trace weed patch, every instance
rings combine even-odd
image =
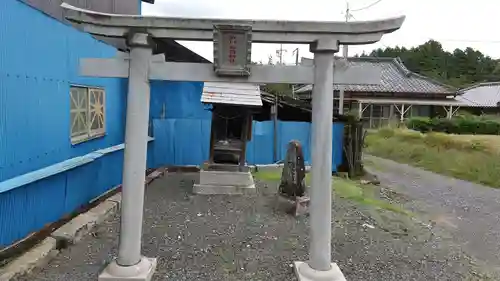
[[[372,185],[362,185],[357,182],[337,177],[333,177],[332,181],[333,191],[336,197],[357,203],[357,204],[390,211],[401,214],[410,215],[412,214],[405,210],[400,206],[377,198]],[[264,181],[275,182],[279,182],[282,169],[261,171],[253,173],[255,178]],[[306,176],[306,183],[309,187],[311,183],[311,175],[309,172]]]
[[[443,133],[431,133],[425,134],[409,130],[396,130],[385,128],[378,131],[372,132],[367,135],[365,145],[365,151],[370,154],[423,168],[431,171],[461,179],[483,184],[494,187],[500,187],[500,166],[498,148],[498,144],[491,140],[492,136],[488,137],[488,142],[481,137],[448,135]],[[387,133],[390,129],[394,133]],[[496,140],[500,143],[500,137]]]

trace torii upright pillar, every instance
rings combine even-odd
[[[145,189],[144,188],[147,152],[150,93],[149,68],[152,58],[152,45],[148,34],[140,33],[131,33],[127,39],[127,44],[130,48],[129,81],[127,99],[127,103],[124,158],[120,229],[118,257],[108,265],[99,277],[99,280],[110,281],[133,280],[150,280],[156,268],[156,259],[143,257],[141,251],[144,198]]]
[[[331,175],[332,167],[332,134],[333,100],[334,55],[338,50],[338,41],[333,39],[327,40],[320,40],[311,45],[311,50],[314,54],[314,82],[312,96],[312,178],[310,193],[311,198],[310,217],[310,246],[308,262],[295,262],[295,269],[300,281],[313,281],[317,280],[340,281],[345,279],[340,269],[335,263],[331,263],[331,233],[332,179]]]
[[[107,59],[83,59],[81,65],[81,72],[84,76],[129,78],[124,167],[122,219],[118,258],[109,265],[100,276],[101,281],[149,281],[156,265],[155,260],[141,257],[141,240],[147,144],[147,132],[149,105],[149,80],[192,81],[217,82],[314,84],[313,93],[313,133],[310,246],[310,257],[308,262],[294,262],[299,281],[341,281],[345,279],[337,265],[331,263],[331,192],[333,84],[380,84],[380,71],[364,67],[358,68],[340,63],[334,65],[334,53],[338,51],[339,44],[362,44],[378,42],[384,34],[398,30],[404,21],[404,17],[380,21],[351,23],[339,22],[300,22],[192,19],[166,18],[104,14],[77,8],[63,3],[67,19],[94,35],[122,38],[129,36],[130,55]],[[175,63],[152,58],[149,38],[184,40],[212,41],[223,47],[217,48],[220,61],[215,64]],[[270,66],[250,65],[251,42],[262,43],[288,43],[311,44],[311,50],[314,54],[314,67],[300,66]],[[218,75],[217,70],[227,73],[232,73],[231,77]]]

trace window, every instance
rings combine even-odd
[[[101,136],[105,135],[105,92],[103,89],[82,87],[78,86],[70,86],[70,92],[71,140],[72,144],[78,143]]]

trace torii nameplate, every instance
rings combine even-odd
[[[250,76],[251,48],[251,26],[245,25],[214,25],[214,68],[215,72],[218,76],[241,77],[246,77]]]

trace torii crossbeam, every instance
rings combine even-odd
[[[148,80],[166,80],[212,82],[273,83],[313,83],[312,130],[312,177],[310,219],[310,250],[308,262],[295,262],[296,273],[300,281],[329,281],[346,280],[338,266],[331,262],[332,144],[333,84],[380,84],[380,70],[356,68],[334,61],[334,55],[339,49],[340,44],[352,45],[373,43],[379,41],[383,35],[400,29],[405,17],[376,21],[344,22],[285,21],[177,18],[106,14],[77,8],[64,3],[65,18],[92,35],[126,39],[131,53],[108,59],[83,59],[81,63],[81,74],[89,76],[130,78],[128,90],[120,238],[118,257],[99,275],[99,280],[107,281],[130,280],[143,281],[150,280],[156,266],[156,260],[142,257],[141,252],[145,168],[146,164],[150,88]],[[250,66],[251,43],[282,43],[309,44],[314,56],[314,66]],[[173,63],[152,55],[154,40],[163,38],[192,41],[214,41],[214,64]]]

